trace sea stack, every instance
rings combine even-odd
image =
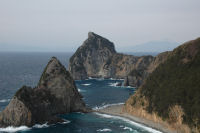
[[[154,57],[152,56],[143,56],[139,57],[131,55],[127,55],[119,53],[116,52],[115,48],[114,43],[103,37],[92,32],[88,32],[88,38],[84,42],[77,50],[74,55],[70,58],[69,67],[69,71],[73,77],[74,79],[78,80],[82,79],[86,79],[90,77],[99,78],[107,78],[124,79],[128,74],[134,70],[135,71],[142,71],[143,76],[142,74],[141,78],[143,79],[137,79],[135,80],[140,80],[140,82],[131,82],[132,79],[128,80],[130,81],[129,85],[132,86],[139,86],[142,82],[143,80],[146,76],[146,70],[147,68],[154,59]]]
[[[82,98],[77,89],[74,81],[69,72],[65,68],[59,61],[56,57],[52,57],[45,69],[41,77],[37,87],[33,88],[25,86],[18,90],[11,100],[7,107],[0,113],[0,127],[15,126],[20,126],[22,125],[31,126],[35,124],[41,124],[46,122],[51,123],[61,122],[63,120],[55,115],[68,113],[73,112],[87,112],[88,110],[83,101]]]
[[[92,32],[88,32],[88,37],[78,49],[75,53],[70,59],[69,68],[69,70],[72,75],[74,79],[78,80],[82,79],[86,79],[89,77],[101,77],[105,75],[102,73],[101,72],[102,68],[107,60],[111,57],[116,53],[115,49],[114,44],[107,39],[100,36]]]

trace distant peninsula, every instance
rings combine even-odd
[[[124,85],[127,86],[139,87],[142,83],[145,78],[163,61],[164,61],[167,56],[170,52],[166,52],[162,53],[155,57],[148,55],[150,56],[136,56],[117,53],[115,49],[114,43],[103,37],[92,32],[88,32],[88,37],[78,49],[70,59],[69,64],[69,71],[74,79],[77,80],[88,79],[89,77],[98,78],[106,78],[125,79]]]

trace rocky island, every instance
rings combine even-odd
[[[62,122],[63,120],[55,115],[68,113],[73,112],[88,112],[89,110],[85,105],[82,99],[82,97],[79,93],[77,89],[74,81],[70,74],[60,62],[54,57],[52,57],[45,69],[36,88],[33,88],[25,86],[18,90],[11,100],[7,107],[0,113],[0,127],[15,126],[20,126],[22,125],[31,126],[35,124],[50,123]]]
[[[142,56],[140,57],[136,56],[117,53],[115,49],[114,43],[103,37],[92,32],[88,32],[88,37],[84,42],[77,50],[74,55],[70,58],[69,67],[69,71],[75,80],[77,80],[86,79],[90,77],[97,78],[106,78],[125,79],[124,84],[125,86],[129,86],[138,87],[142,84],[143,80],[162,62],[164,61],[167,56],[169,52],[166,52],[162,53],[155,57],[151,56]]]

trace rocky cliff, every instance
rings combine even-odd
[[[116,51],[113,43],[106,39],[92,32],[88,32],[88,38],[78,49],[75,53],[70,59],[69,66],[69,70],[74,79],[87,79],[88,77],[107,78],[124,78],[133,70],[145,69],[146,70],[147,68],[154,59],[154,57],[152,56],[145,56],[139,57],[130,55],[126,55],[118,53]]]
[[[18,90],[8,105],[0,114],[0,127],[13,126],[19,126],[24,125],[31,126],[37,123],[43,123],[47,122],[50,123],[54,123],[63,120],[55,115],[72,112],[87,112],[88,110],[85,105],[81,98],[82,98],[77,89],[74,81],[70,74],[60,62],[54,57],[52,57],[45,69],[42,75],[37,87],[32,88],[25,86]]]
[[[151,71],[154,70],[146,79],[143,84],[136,92],[136,93],[127,100],[124,110],[125,111],[131,114],[151,120],[164,123],[169,127],[179,132],[184,133],[192,133],[190,132],[199,133],[200,131],[200,101],[199,99],[200,93],[200,39],[200,38],[190,41],[178,47],[171,52],[165,53],[168,56],[162,56],[166,59],[155,68],[150,69]]]
[[[85,79],[89,77],[99,77],[103,76],[103,73],[101,73],[102,68],[104,63],[112,56],[116,53],[115,48],[113,43],[106,39],[92,32],[89,32],[88,35],[88,39],[84,41],[84,42],[78,49],[75,53],[70,59],[69,68],[69,70],[72,75],[74,79]]]
[[[132,68],[130,72],[129,72],[126,77],[125,75],[124,86],[128,86],[139,87],[148,76],[149,74],[153,72],[158,65],[164,62],[167,58],[170,52],[169,51],[161,53],[160,54],[156,56],[151,58],[152,59],[148,61],[144,61],[146,60],[150,58],[151,57],[145,56],[141,58],[145,58],[144,59],[143,65],[144,63],[145,65],[137,67]]]

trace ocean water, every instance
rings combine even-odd
[[[62,63],[66,68],[68,65],[68,61],[72,53],[0,53],[0,111],[2,111],[8,104],[10,100],[17,90],[23,85],[27,85],[32,87],[36,86],[42,72],[49,60],[52,56],[56,56]],[[158,131],[153,129],[121,117],[114,116],[96,113],[90,113],[86,114],[80,113],[70,113],[72,114],[60,115],[66,122],[50,125],[45,124],[41,125],[36,125],[30,128],[23,126],[15,128],[14,127],[0,128],[0,132],[12,132],[35,133],[94,133],[98,132],[121,133],[161,133]],[[115,85],[119,82],[123,82],[123,80],[107,79],[90,79],[84,80],[76,81],[77,88],[84,98],[83,99],[89,107],[94,109],[103,108],[113,105],[118,104],[123,104],[127,100],[130,95],[134,93],[135,88],[127,87],[118,87]]]

